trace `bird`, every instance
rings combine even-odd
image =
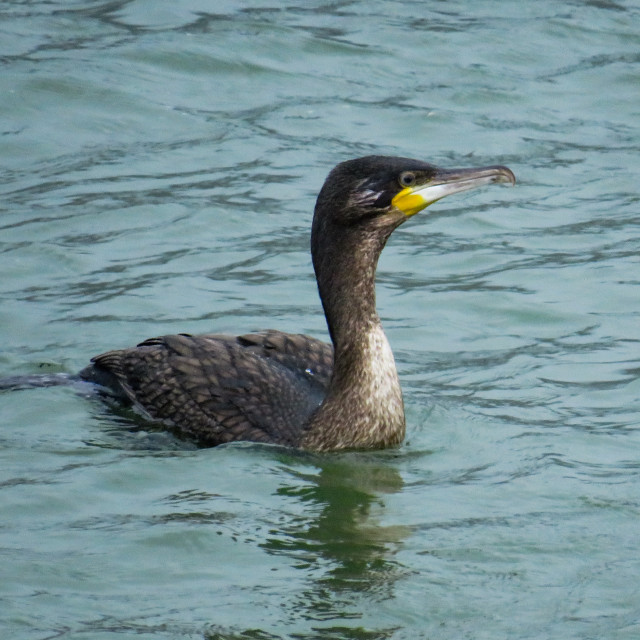
[[[500,165],[460,169],[443,169],[424,161],[401,157],[372,155],[342,162],[330,171],[317,197],[311,231],[311,256],[331,344],[306,335],[267,330],[238,336],[217,334],[193,335],[184,333],[150,338],[134,347],[114,350],[98,355],[79,374],[79,379],[96,384],[103,394],[134,408],[143,417],[204,448],[239,441],[274,444],[314,452],[379,449],[401,445],[406,431],[403,397],[394,358],[376,309],[375,276],[379,256],[394,230],[428,206],[444,197],[493,183],[516,183],[512,170]]]

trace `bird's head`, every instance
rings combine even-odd
[[[389,232],[407,219],[444,197],[492,183],[515,183],[515,177],[512,171],[506,167],[497,165],[478,168],[452,169],[443,169],[422,161],[398,157],[368,156],[340,163],[330,172],[318,197],[314,226],[328,224],[344,227],[390,228]]]
[[[338,280],[351,281],[354,269],[360,271],[359,282],[373,280],[378,258],[393,230],[409,218],[443,197],[496,182],[516,183],[511,170],[503,166],[491,166],[479,168],[445,170],[421,161],[397,157],[369,156],[344,162],[336,166],[328,175],[317,199],[311,234],[311,252],[322,299],[341,294],[336,284]]]

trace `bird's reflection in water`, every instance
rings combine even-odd
[[[287,557],[295,562],[294,566],[305,571],[308,576],[308,587],[300,591],[292,602],[287,603],[292,616],[319,622],[357,620],[363,615],[358,603],[362,596],[366,596],[368,609],[372,600],[382,602],[393,596],[394,583],[409,571],[393,558],[401,542],[410,533],[409,528],[401,526],[386,526],[380,523],[384,510],[384,496],[402,490],[403,480],[392,464],[394,452],[382,452],[378,454],[355,453],[332,457],[308,456],[315,461],[317,473],[310,473],[308,464],[300,471],[292,470],[297,482],[279,489],[279,495],[295,497],[304,508],[304,516],[289,520],[264,543],[263,547],[268,553]],[[344,627],[342,622],[339,637],[378,638],[388,637],[386,631],[366,631],[352,626]]]

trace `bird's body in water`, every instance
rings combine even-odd
[[[95,383],[111,395],[137,408],[146,418],[166,424],[173,432],[207,446],[241,440],[271,443],[317,451],[382,448],[399,444],[405,436],[405,422],[402,394],[391,350],[375,308],[375,275],[378,259],[393,229],[443,196],[495,182],[516,182],[513,173],[505,167],[494,166],[477,169],[443,170],[424,162],[398,157],[370,156],[338,164],[327,177],[316,202],[311,239],[313,263],[332,345],[303,335],[268,331],[237,337],[218,335],[193,336],[181,334],[150,339],[133,348],[111,351],[98,356],[78,376],[83,380]]]

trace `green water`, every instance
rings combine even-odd
[[[326,337],[308,257],[308,234],[314,198],[328,170],[339,160],[377,152],[417,157],[450,167],[504,163],[520,180],[515,188],[494,187],[440,202],[393,234],[379,265],[378,306],[399,367],[407,408],[408,440],[395,451],[315,456],[248,444],[200,451],[163,434],[150,434],[68,387],[0,394],[0,637],[21,640],[209,639],[507,640],[640,639],[640,204],[637,167],[640,148],[640,8],[636,2],[497,2],[207,2],[79,1],[0,3],[0,184],[0,375],[78,370],[96,353],[168,332],[241,332],[271,327]]]

